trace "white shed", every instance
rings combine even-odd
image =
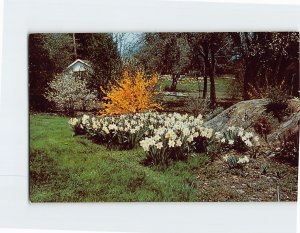
[[[68,66],[64,72],[70,74],[78,74],[76,75],[80,76],[84,73],[89,73],[93,72],[92,66],[91,66],[89,62],[85,60],[78,59],[76,60]]]

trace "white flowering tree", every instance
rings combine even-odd
[[[58,110],[62,110],[69,115],[73,115],[75,110],[86,110],[87,106],[89,106],[95,102],[96,98],[96,94],[92,91],[87,88],[87,82],[79,77],[72,75],[64,74],[59,76],[55,77],[55,79],[48,83],[48,89],[45,95],[47,100],[54,103]]]

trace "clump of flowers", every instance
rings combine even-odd
[[[83,115],[82,117],[76,118],[71,118],[68,122],[72,129],[73,129],[74,133],[74,135],[81,135],[85,134],[87,129],[85,127],[85,123],[86,125],[87,119],[90,117],[87,115]]]
[[[226,162],[230,169],[237,168],[238,168],[250,162],[249,158],[247,156],[239,157],[238,157],[234,155],[227,155],[223,157],[224,161]]]
[[[201,114],[197,117],[186,115],[188,114],[183,115],[176,113],[166,115],[163,113],[164,119],[156,120],[155,128],[151,131],[150,129],[149,135],[145,139],[140,142],[140,144],[146,153],[146,160],[152,164],[167,165],[170,161],[175,160],[186,160],[190,152],[198,150],[197,145],[201,143],[205,140],[211,138],[214,130],[202,127],[203,122]],[[153,128],[150,125],[149,129]]]
[[[154,98],[158,93],[154,91],[158,80],[158,75],[154,74],[148,79],[143,71],[139,71],[135,73],[131,73],[128,71],[124,71],[122,79],[116,85],[111,87],[110,91],[107,92],[102,89],[102,91],[107,95],[103,99],[104,101],[102,105],[103,109],[100,113],[103,115],[117,115],[131,113],[136,113],[143,112],[149,110],[161,109],[161,106],[154,101]]]
[[[145,131],[145,117],[140,114],[129,114],[127,115],[123,115],[116,117],[112,116],[112,117],[107,116],[105,117],[91,117],[85,118],[86,120],[82,120],[80,127],[84,129],[87,135],[95,141],[99,143],[105,144],[110,147],[118,147],[124,149],[130,149],[136,146],[141,139],[144,135]]]
[[[255,135],[254,134],[253,132],[249,132],[240,127],[231,126],[229,127],[228,127],[224,133],[216,132],[215,135],[215,141],[216,139],[218,143],[220,143],[223,149],[224,150],[228,150],[226,151],[233,149],[239,152],[243,152],[248,150],[251,148],[259,145],[259,137]]]

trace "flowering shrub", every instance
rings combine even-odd
[[[224,133],[216,132],[215,134],[215,138],[221,145],[224,150],[228,150],[233,149],[239,152],[243,152],[248,150],[249,149],[254,146],[258,146],[259,144],[259,140],[258,136],[255,136],[252,132],[248,132],[243,129],[243,128],[233,126],[229,126]]]
[[[113,86],[109,92],[102,91],[107,95],[102,99],[107,102],[103,103],[103,109],[100,113],[104,115],[116,115],[130,113],[134,113],[143,112],[146,110],[162,109],[160,105],[154,102],[154,97],[156,96],[155,87],[157,83],[158,79],[158,75],[154,75],[149,79],[147,79],[143,71],[139,71],[131,75],[129,71],[124,71],[122,80],[118,82],[116,86]]]
[[[73,75],[65,74],[57,77],[48,84],[49,88],[46,93],[45,96],[46,99],[51,102],[54,102],[58,110],[64,110],[67,114],[72,115],[76,109],[81,109],[85,110],[87,107],[92,106],[96,99],[95,93],[91,91],[87,88],[87,82],[80,78]]]

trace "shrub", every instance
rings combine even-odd
[[[279,122],[281,122],[283,118],[287,113],[288,107],[288,101],[289,97],[284,87],[280,85],[270,88],[268,95],[268,103],[266,106],[266,111],[271,113],[277,118]]]
[[[259,85],[250,85],[248,93],[250,99],[262,99],[260,98],[268,99],[268,103],[266,106],[266,110],[271,113],[281,122],[283,117],[287,114],[288,104],[288,100],[290,96],[287,94],[288,92],[284,81],[278,84],[273,85],[269,84],[268,80],[266,79],[263,84]]]
[[[157,74],[153,75],[148,79],[143,71],[139,71],[131,73],[128,71],[124,71],[122,79],[116,85],[111,87],[109,92],[105,92],[102,87],[102,91],[107,95],[103,99],[105,102],[102,104],[103,110],[99,112],[104,115],[118,115],[122,114],[131,113],[143,112],[147,110],[161,109],[160,105],[154,102],[154,98],[158,93],[155,92],[155,87],[157,83],[158,79]]]
[[[262,116],[258,118],[253,125],[253,127],[256,133],[257,133],[267,141],[267,135],[270,134],[270,133],[272,129],[272,125],[270,119],[266,116]]]
[[[87,88],[87,84],[85,80],[83,80],[79,77],[72,75],[66,74],[58,76],[48,84],[49,87],[45,95],[45,97],[48,101],[53,102],[56,106],[58,110],[62,110],[69,115],[73,115],[76,109],[86,110],[87,107],[95,102],[96,98],[95,93],[91,91]]]
[[[196,116],[200,114],[204,116],[206,114],[211,110],[209,106],[209,98],[201,99],[203,98],[195,97],[191,97],[186,106],[187,113],[188,112],[192,114],[192,115]]]
[[[292,163],[293,164],[297,165],[298,164],[299,156],[298,151],[299,153],[299,148],[298,150],[299,144],[299,129],[293,131],[291,130],[290,130],[283,135],[283,136],[280,140],[280,145],[277,149],[276,153],[278,158],[281,159],[285,160]]]
[[[270,97],[273,93],[276,88],[276,92],[277,91],[279,90],[282,91],[286,88],[284,88],[285,84],[284,81],[279,84],[276,84],[276,86],[270,84],[268,80],[269,79],[265,79],[262,83],[258,84],[258,83],[253,84],[249,84],[249,90],[247,91],[247,95],[248,93],[250,99],[263,99],[270,98]]]

